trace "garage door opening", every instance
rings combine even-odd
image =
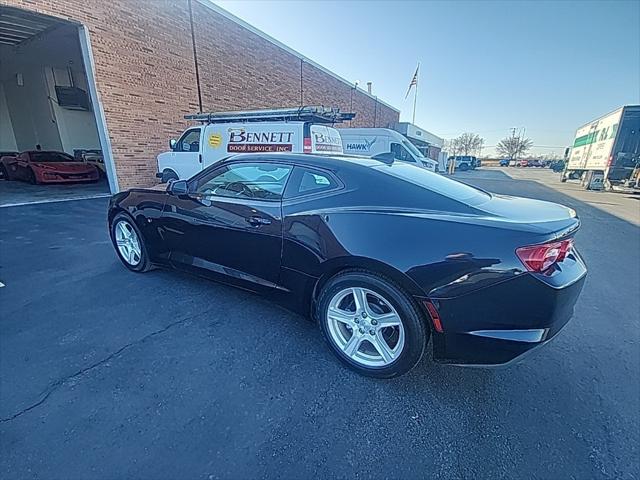
[[[81,25],[16,8],[0,7],[0,175],[0,206],[102,196],[112,193],[118,190],[102,109],[98,102],[94,79],[91,53],[86,32]]]

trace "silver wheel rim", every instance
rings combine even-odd
[[[332,339],[345,355],[358,364],[368,367],[383,367],[389,365],[398,359],[403,350],[405,342],[405,335],[403,323],[398,313],[388,300],[381,295],[365,288],[355,287],[342,290],[332,297],[326,313],[329,333]]]
[[[141,250],[140,241],[132,225],[127,220],[119,220],[116,224],[114,230],[117,248],[123,260],[132,266],[137,266],[141,260]]]

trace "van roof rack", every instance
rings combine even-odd
[[[184,119],[206,123],[250,122],[283,121],[306,121],[316,123],[338,123],[353,119],[356,113],[343,113],[337,108],[329,108],[322,106],[304,106],[291,108],[238,111],[220,112],[200,113],[185,115]]]

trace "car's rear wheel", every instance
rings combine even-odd
[[[129,216],[121,213],[117,215],[112,221],[110,230],[112,242],[120,260],[129,269],[136,272],[145,272],[151,269],[152,265],[145,247],[143,238],[138,228]]]
[[[5,165],[1,164],[0,165],[0,178],[1,178],[5,180],[10,180],[8,172]]]
[[[459,168],[460,171],[465,171],[469,170],[469,165],[466,163],[462,163]]]
[[[350,271],[338,275],[329,280],[322,290],[318,303],[318,317],[321,329],[331,348],[342,362],[361,374],[382,378],[390,378],[406,373],[418,363],[423,354],[430,332],[410,296],[393,283],[377,275],[359,271]]]

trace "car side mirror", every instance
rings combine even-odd
[[[188,184],[186,180],[175,180],[170,183],[167,189],[170,194],[177,195],[185,195],[189,193]]]
[[[173,151],[174,150],[177,143],[177,140],[175,139],[170,139],[169,142],[170,147]]]

